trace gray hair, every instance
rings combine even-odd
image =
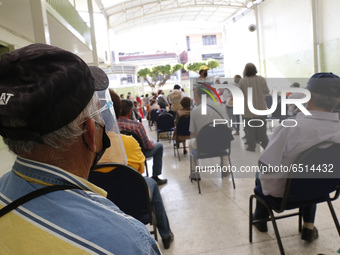
[[[322,108],[330,112],[333,111],[339,102],[339,98],[328,96],[323,95],[311,91],[311,97],[315,106],[318,107]]]
[[[78,117],[71,122],[65,126],[59,129],[42,136],[44,144],[49,146],[57,150],[67,150],[71,145],[75,143],[77,138],[83,134],[85,130],[83,128],[82,124],[90,114],[99,109],[98,108],[99,100],[96,92],[94,95],[88,104],[84,109],[78,116]],[[8,138],[3,138],[4,142],[8,147],[11,151],[18,155],[24,152],[29,153],[40,148],[41,145],[37,142],[31,141],[16,140]],[[18,118],[8,117],[2,116],[2,125],[9,127],[25,127],[27,123],[23,120]],[[100,115],[92,117],[97,120]]]

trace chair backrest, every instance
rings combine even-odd
[[[155,121],[156,121],[156,120],[160,113],[159,110],[155,109],[153,109],[152,111],[151,109],[150,116],[150,120]]]
[[[131,167],[124,165],[106,163],[108,164],[98,164],[94,170],[100,170],[100,168],[105,168],[109,167],[114,169],[108,173],[104,173],[96,171],[91,171],[88,181],[106,190],[108,194],[106,197],[119,207],[122,211],[146,224],[148,224],[152,218],[152,211],[150,202],[149,191],[147,184],[143,176]]]
[[[323,202],[329,199],[329,194],[336,190],[337,192],[336,196],[339,196],[340,182],[340,144],[333,144],[327,148],[319,147],[326,143],[322,143],[312,147],[301,154],[292,166],[292,169],[287,180],[285,191],[281,207],[286,207],[286,203],[294,205],[295,202],[303,206]]]
[[[202,128],[201,128],[197,135],[196,139],[197,147],[197,158],[207,158],[228,155],[230,152],[232,136],[232,132],[230,128],[226,125],[219,125],[213,126],[213,123],[210,123]]]
[[[157,125],[157,129],[165,130],[169,129],[174,128],[175,124],[174,123],[174,119],[172,115],[172,114],[165,112],[159,115],[156,120]]]
[[[184,115],[179,118],[177,123],[176,125],[176,129],[177,135],[182,136],[190,136],[189,125],[190,127],[190,115]]]

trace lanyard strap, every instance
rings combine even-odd
[[[49,186],[36,190],[25,195],[12,202],[0,210],[0,217],[1,217],[20,206],[21,205],[35,198],[54,191],[69,189],[81,189],[80,187],[68,185],[56,185],[52,186]]]

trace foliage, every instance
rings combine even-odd
[[[208,66],[211,71],[213,72],[213,69],[219,67],[220,65],[219,61],[214,59],[208,59],[208,60],[201,62],[189,62],[184,65],[184,69],[187,71],[195,71],[193,72],[199,73],[199,68],[203,65],[204,65]]]
[[[207,64],[203,62],[188,62],[184,65],[184,69],[187,71],[193,71],[197,73],[199,72],[199,68],[203,65]]]
[[[164,86],[167,80],[170,79],[171,75],[183,68],[183,65],[179,63],[173,66],[172,66],[168,64],[167,65],[163,65],[155,66],[150,69],[151,68],[145,68],[138,71],[139,76],[144,78],[151,88],[161,87]]]
[[[206,63],[210,70],[214,70],[213,69],[218,67],[220,66],[220,62],[218,60],[212,59],[208,59],[206,62]]]

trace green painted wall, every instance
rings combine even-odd
[[[334,40],[326,42],[320,45],[320,62],[321,71],[326,72],[332,72],[338,75],[340,75],[340,40],[339,38]]]
[[[313,54],[312,49],[303,51],[293,52],[289,54],[286,54],[273,58],[266,59],[265,63],[266,69],[266,73],[268,78],[276,78],[274,77],[270,77],[270,74],[275,73],[281,73],[285,78],[292,77],[309,77],[312,75],[313,65]]]

